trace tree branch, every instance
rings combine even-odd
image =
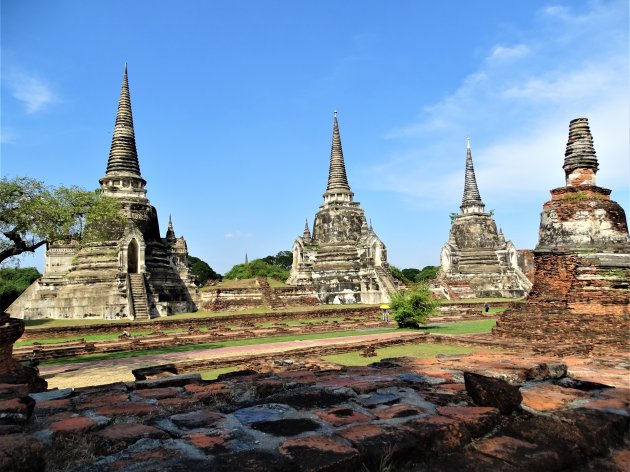
[[[20,234],[16,233],[12,231],[3,232],[2,234],[8,239],[13,242],[14,246],[1,251],[0,252],[0,263],[6,259],[10,257],[15,256],[21,254],[25,252],[33,252],[43,245],[47,243],[47,240],[42,240],[35,243],[29,243],[23,240]]]

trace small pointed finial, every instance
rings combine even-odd
[[[337,116],[337,112],[338,111],[334,110],[334,115],[335,119]]]
[[[470,149],[471,145],[470,147],[470,141],[471,141],[470,137],[465,138],[467,139],[467,149]]]

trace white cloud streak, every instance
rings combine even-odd
[[[13,72],[8,75],[7,79],[9,88],[13,97],[21,102],[25,105],[27,113],[32,114],[43,110],[49,105],[57,100],[57,98],[49,86],[44,80],[29,74],[22,72]]]
[[[377,167],[366,170],[362,177],[370,188],[401,193],[422,201],[426,206],[459,204],[462,190],[466,135],[473,137],[473,158],[483,200],[511,198],[517,201],[539,197],[540,193],[563,184],[562,163],[570,119],[584,116],[589,118],[601,169],[597,183],[610,188],[626,187],[630,177],[628,135],[629,119],[628,115],[627,50],[628,32],[621,18],[627,7],[620,1],[603,5],[595,3],[590,10],[577,14],[564,7],[546,7],[539,16],[539,25],[512,47],[506,41],[491,48],[475,72],[462,79],[460,86],[442,101],[425,107],[418,121],[403,125],[387,134],[386,139],[414,141],[405,152],[394,155]]]

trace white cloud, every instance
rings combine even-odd
[[[507,47],[498,45],[493,48],[491,53],[488,59],[495,60],[512,60],[526,55],[531,51],[525,44],[520,44],[512,47]]]
[[[473,73],[462,79],[460,86],[442,101],[424,107],[419,121],[401,125],[387,134],[386,139],[414,138],[415,145],[390,157],[376,168],[367,169],[362,176],[367,185],[375,189],[392,191],[421,199],[422,205],[435,206],[458,203],[462,191],[466,135],[473,137],[473,158],[483,200],[510,198],[516,200],[539,199],[540,193],[564,184],[562,164],[570,119],[584,116],[589,118],[600,163],[599,184],[611,188],[626,187],[630,179],[628,139],[629,118],[627,106],[629,98],[627,79],[628,61],[627,51],[628,31],[622,19],[626,6],[621,1],[604,6],[594,3],[591,10],[575,14],[563,7],[549,7],[544,10],[545,24],[520,37],[517,45],[508,48],[509,38],[491,49]]]
[[[12,96],[25,104],[27,113],[35,113],[42,110],[47,106],[57,100],[55,95],[48,84],[40,78],[21,72],[13,72],[8,75],[8,83]]]
[[[241,240],[244,239],[250,239],[254,236],[253,235],[252,233],[247,233],[243,232],[236,230],[238,231],[230,232],[224,234],[224,239],[228,240],[235,239]]]

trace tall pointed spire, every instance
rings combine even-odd
[[[482,201],[479,192],[473,165],[470,142],[470,138],[467,138],[467,150],[465,176],[465,182],[461,208],[463,214],[472,213],[479,213],[484,211],[485,206]]]
[[[169,215],[169,219],[168,226],[166,234],[166,239],[170,241],[177,239],[173,227],[171,215]]]
[[[107,167],[106,175],[121,174],[132,175],[141,178],[135,139],[133,120],[128,82],[127,64],[125,64],[123,79],[110,152]]]
[[[308,219],[306,219],[305,226],[303,234],[303,238],[306,240],[311,240],[311,235],[308,222]]]
[[[325,203],[348,203],[353,201],[353,194],[348,183],[345,166],[337,117],[337,111],[334,112],[333,136],[331,150],[329,172],[327,189],[324,195],[324,199]]]
[[[598,169],[598,163],[593,144],[593,140],[587,118],[578,118],[570,121],[569,135],[565,153],[565,158],[563,168],[565,172],[567,186],[588,185],[595,185],[595,175]]]

